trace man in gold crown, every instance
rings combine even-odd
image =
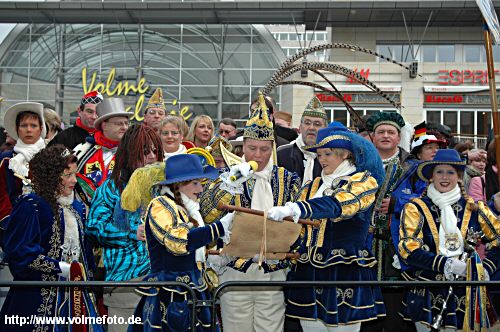
[[[144,118],[143,123],[155,129],[158,134],[160,133],[161,122],[166,116],[167,111],[165,105],[161,88],[157,88],[149,100],[145,108],[144,113]]]
[[[273,157],[275,148],[273,126],[262,94],[257,102],[252,103],[252,117],[248,120],[244,129],[243,156],[243,162],[231,167],[230,171],[223,174],[205,190],[200,201],[201,207],[200,211],[205,221],[210,223],[221,219],[226,213],[216,208],[219,202],[258,210],[266,211],[274,205],[280,206],[291,200],[299,191],[301,183],[300,179],[296,174],[276,165]],[[285,310],[284,295],[281,290],[268,290],[264,291],[229,291],[221,296],[222,323],[225,330],[230,331],[249,332],[274,331],[279,332],[284,330],[284,316]],[[251,281],[285,281],[288,262],[285,260],[266,260],[260,269],[255,259],[238,258],[236,257],[223,262],[221,257],[211,265],[217,270],[221,282],[240,280]],[[250,161],[256,162],[258,166],[253,171],[250,165]],[[231,175],[235,175],[240,178],[231,182]],[[218,258],[210,255],[209,259],[217,260]]]

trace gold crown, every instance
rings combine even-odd
[[[273,124],[268,113],[268,109],[265,102],[265,98],[263,94],[259,93],[259,97],[257,102],[253,104],[251,108],[253,112],[250,118],[247,122],[244,129],[243,137],[250,138],[258,140],[274,140],[274,133]]]
[[[157,88],[153,94],[150,98],[146,107],[146,109],[151,108],[158,108],[166,111],[166,108],[163,97],[162,90],[161,88]]]

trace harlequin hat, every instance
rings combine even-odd
[[[411,153],[414,154],[416,153],[418,149],[424,145],[432,143],[437,143],[441,149],[446,148],[447,144],[446,140],[441,140],[436,138],[436,136],[427,134],[426,129],[426,123],[424,120],[423,122],[414,127],[415,133],[414,139],[411,145]]]
[[[8,133],[13,139],[18,140],[19,138],[17,133],[16,122],[17,117],[20,113],[28,111],[37,114],[41,120],[42,126],[41,137],[45,139],[46,133],[46,129],[45,122],[43,114],[43,104],[35,102],[22,102],[12,105],[6,112],[4,118],[4,126]]]
[[[323,105],[320,101],[315,95],[309,102],[306,106],[306,107],[302,115],[303,116],[318,117],[324,119],[325,121],[327,120],[327,116]]]
[[[373,132],[378,126],[386,124],[387,125],[391,125],[395,127],[400,131],[405,126],[405,122],[403,118],[399,113],[393,112],[379,112],[374,114],[366,121],[367,129]]]
[[[133,112],[127,112],[125,108],[123,100],[120,98],[107,98],[97,105],[96,109],[98,117],[94,123],[94,127],[98,130],[102,130],[101,126],[104,121],[109,119],[113,117],[125,117],[129,118],[133,116]]]
[[[145,108],[146,110],[150,108],[157,108],[166,111],[166,108],[163,97],[162,90],[161,88],[157,88],[153,94],[148,101],[148,103]]]
[[[248,138],[265,141],[274,141],[274,133],[273,124],[268,113],[268,108],[265,102],[264,95],[260,94],[257,102],[254,103],[251,108],[252,114],[250,118],[246,123],[243,134],[243,138]]]
[[[86,104],[98,104],[102,102],[103,101],[103,97],[101,93],[98,91],[97,90],[89,92],[83,96],[81,100],[80,105],[83,106]]]
[[[462,160],[457,150],[451,149],[441,149],[436,152],[433,160],[429,161],[425,161],[420,164],[417,169],[417,173],[420,178],[425,181],[429,181],[431,179],[434,166],[439,165],[450,165],[459,170],[464,171],[466,166],[465,160]]]
[[[311,152],[316,152],[318,148],[342,148],[347,150],[352,151],[352,146],[351,139],[343,133],[350,131],[341,123],[339,122],[332,122],[328,127],[320,129],[318,132],[316,140],[316,144],[309,146],[305,146],[304,149]]]
[[[165,180],[157,184],[164,185],[198,179],[204,179],[208,178],[214,180],[218,178],[219,174],[218,170],[214,167],[209,165],[203,166],[199,156],[192,154],[178,154],[167,159],[165,163]]]
[[[209,142],[205,148],[213,157],[220,156],[222,156],[221,145],[223,145],[227,150],[232,151],[232,145],[223,137],[218,134],[215,134]]]

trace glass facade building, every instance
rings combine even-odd
[[[0,46],[0,96],[4,97],[0,117],[10,105],[20,101],[41,101],[53,106],[67,122],[76,115],[75,110],[82,95],[100,83],[105,96],[120,95],[132,111],[147,103],[148,99],[157,87],[162,87],[168,110],[178,111],[185,109],[186,114],[207,114],[213,118],[228,117],[242,120],[248,117],[249,105],[285,56],[277,42],[263,25],[139,25],[34,24],[17,24]],[[276,102],[280,105],[280,90],[272,92]],[[137,117],[142,117],[142,111]]]

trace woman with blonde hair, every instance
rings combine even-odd
[[[163,147],[165,160],[174,155],[178,154],[185,153],[187,149],[182,143],[184,136],[183,129],[185,122],[181,117],[173,115],[167,115],[162,121],[160,125],[160,134]]]
[[[45,125],[47,130],[47,133],[45,139],[46,144],[52,140],[58,133],[62,131],[62,121],[60,116],[52,109],[48,108],[44,108],[43,113],[45,121]]]
[[[214,134],[214,125],[212,120],[209,116],[205,115],[200,115],[195,117],[190,127],[189,132],[187,136],[187,140],[192,141],[196,147],[205,148],[208,144],[208,143],[212,138]]]

